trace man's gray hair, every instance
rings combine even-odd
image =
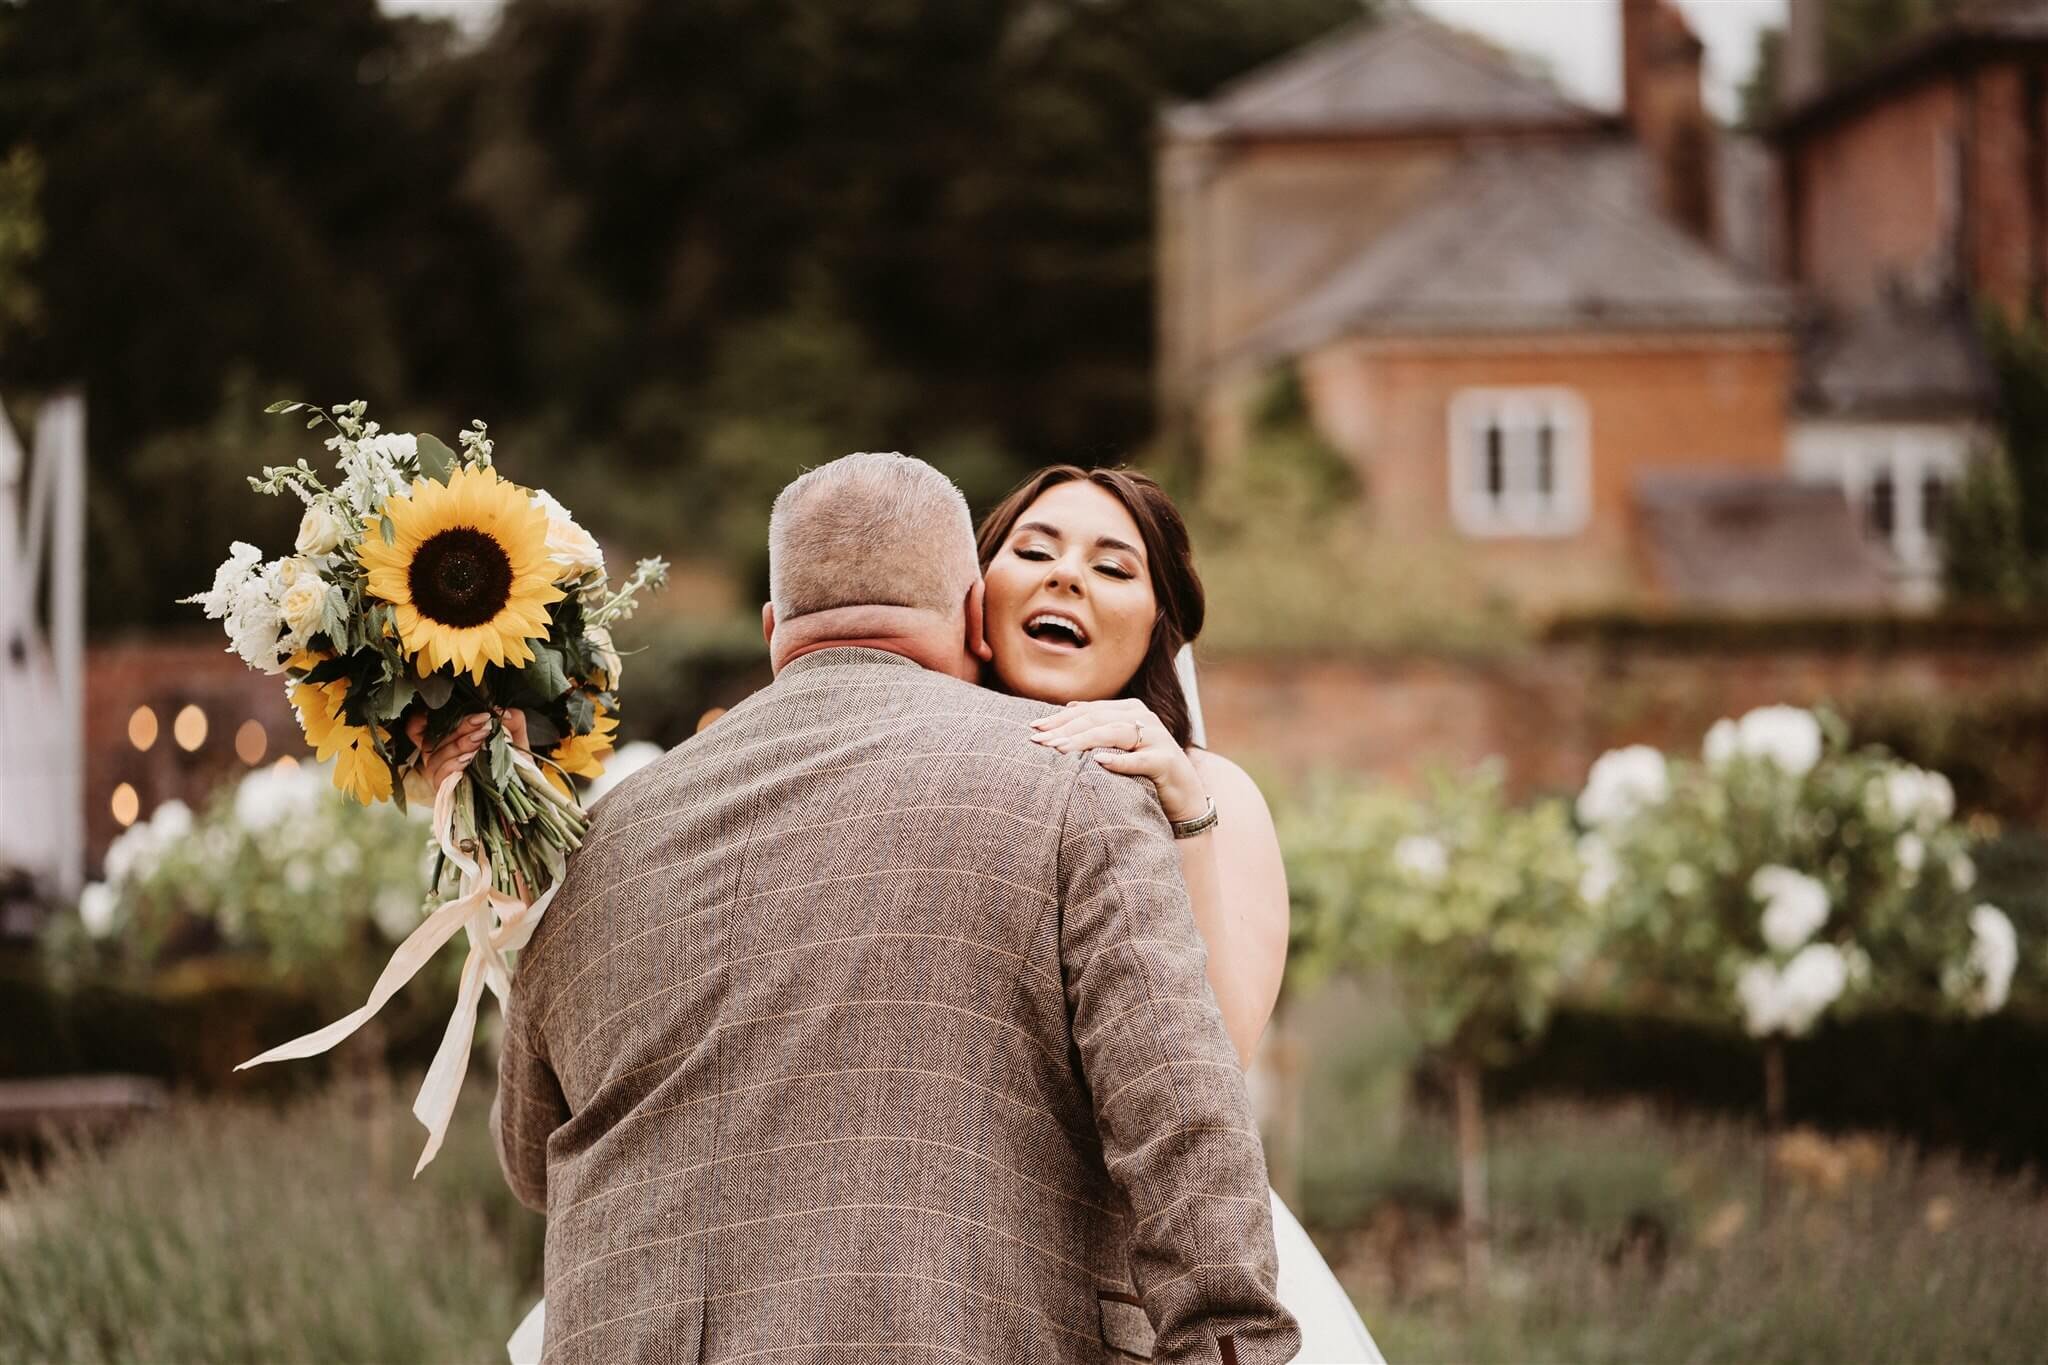
[[[949,478],[922,460],[896,453],[864,452],[847,455],[803,474],[783,489],[774,503],[769,530],[769,586],[777,620],[785,621],[823,610],[860,605],[891,605],[948,614],[958,610],[980,570],[973,528],[965,497]]]

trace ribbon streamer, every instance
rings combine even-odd
[[[525,946],[561,884],[561,877],[532,903],[494,891],[489,860],[478,846],[474,858],[453,838],[454,792],[464,774],[457,771],[446,778],[434,796],[433,833],[442,853],[462,871],[460,895],[435,910],[397,947],[362,1007],[322,1028],[273,1048],[236,1066],[237,1071],[272,1062],[310,1057],[323,1053],[356,1032],[460,930],[467,930],[470,945],[460,979],[456,1006],[412,1108],[415,1116],[428,1131],[426,1145],[413,1173],[416,1178],[440,1149],[467,1070],[483,990],[487,985],[503,1006],[510,992],[510,970],[504,955]],[[526,752],[514,749],[513,761],[539,776],[539,768]]]

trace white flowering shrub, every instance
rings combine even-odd
[[[419,922],[432,870],[421,810],[409,817],[387,803],[365,807],[335,789],[325,769],[308,763],[295,769],[264,767],[221,790],[198,817],[181,802],[169,801],[117,837],[103,857],[103,879],[86,887],[73,916],[59,918],[47,936],[47,949],[60,975],[98,974],[139,978],[180,959],[222,954],[255,960],[323,1002],[359,1002],[394,946]]]
[[[2018,957],[2012,927],[2000,910],[1977,902],[1969,832],[1957,822],[1954,795],[1945,777],[1902,763],[1877,747],[1853,748],[1839,721],[1795,708],[1770,706],[1712,726],[1698,761],[1645,757],[1654,751],[1624,749],[1595,763],[1577,808],[1586,832],[1581,847],[1586,893],[1611,909],[1615,955],[1634,990],[1668,1005],[1733,1016],[1757,1037],[1799,1036],[1831,1013],[1859,1008],[1953,1008],[1981,1014],[2003,1006]]]
[[[1281,825],[1294,910],[1294,965],[1306,971],[1393,967],[1422,1038],[1434,1049],[1485,1065],[1497,1064],[1541,1032],[1557,1002],[1601,948],[1604,912],[1578,891],[1588,873],[1575,847],[1569,812],[1555,800],[1517,807],[1507,802],[1499,769],[1491,765],[1465,777],[1438,776],[1421,799],[1387,786],[1328,782],[1283,812]]]

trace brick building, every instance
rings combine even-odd
[[[1721,130],[1701,103],[1701,46],[1669,0],[1621,0],[1624,109],[1612,116],[1586,108],[1483,42],[1412,12],[1343,30],[1163,119],[1160,155],[1160,401],[1166,429],[1216,462],[1242,453],[1249,397],[1279,365],[1296,367],[1319,429],[1363,473],[1374,528],[1389,536],[1450,542],[1479,579],[1536,608],[1658,600],[1733,607],[1868,606],[1926,599],[1938,565],[1930,535],[1943,488],[1961,475],[1993,396],[1963,295],[1972,288],[2006,303],[2041,298],[2039,81],[1980,28],[1921,42],[1871,79],[1804,95],[1773,146]],[[1793,0],[1806,39],[1817,36],[1817,7]],[[2006,17],[2025,29],[2048,0],[2032,0]],[[1948,116],[1949,143],[1927,131]]]

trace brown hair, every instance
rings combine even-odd
[[[1191,744],[1191,714],[1174,665],[1179,649],[1199,636],[1205,617],[1205,594],[1193,562],[1187,527],[1167,492],[1149,475],[1123,467],[1089,469],[1062,463],[1034,472],[983,518],[977,534],[978,557],[984,573],[1025,511],[1049,488],[1071,481],[1089,482],[1114,496],[1130,512],[1144,543],[1157,609],[1152,634],[1144,659],[1119,695],[1141,701],[1161,720],[1184,749]]]

